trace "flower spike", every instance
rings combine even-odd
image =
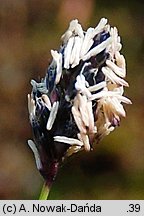
[[[39,82],[32,80],[32,92],[28,96],[28,103],[29,117],[33,132],[34,141],[29,140],[28,144],[33,151],[36,161],[37,167],[49,186],[56,176],[59,165],[65,157],[84,149],[90,152],[94,143],[99,141],[120,125],[121,117],[125,117],[126,113],[122,104],[123,103],[131,104],[131,101],[123,95],[124,91],[124,87],[130,86],[124,79],[126,75],[126,65],[124,56],[119,53],[122,47],[117,28],[110,27],[107,19],[102,18],[99,23],[95,28],[89,28],[85,32],[77,19],[71,21],[67,31],[62,36],[62,45],[58,51],[51,50],[52,60],[45,77]]]

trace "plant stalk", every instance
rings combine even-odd
[[[39,200],[47,200],[47,199],[49,195],[49,194],[52,184],[54,181],[58,171],[59,163],[56,161],[54,161],[50,164],[49,171],[47,174],[47,177],[45,183],[43,185],[39,198]]]
[[[39,200],[47,200],[48,198],[51,186],[49,184],[48,185],[46,181],[43,185],[39,198]]]

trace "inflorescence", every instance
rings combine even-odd
[[[28,105],[30,122],[33,130],[34,141],[29,140],[28,144],[33,151],[35,156],[37,167],[47,182],[51,182],[54,178],[57,172],[58,167],[65,157],[84,149],[88,151],[92,150],[92,147],[95,142],[99,142],[102,138],[119,126],[121,117],[125,117],[126,114],[122,104],[123,103],[131,104],[131,101],[123,95],[124,87],[130,86],[124,79],[126,75],[126,65],[124,56],[120,52],[122,46],[117,28],[110,27],[107,23],[107,19],[102,18],[99,23],[95,28],[89,28],[85,32],[77,20],[72,20],[67,31],[62,36],[62,44],[58,52],[51,49],[52,60],[45,77],[38,82],[31,80],[32,87],[32,93],[28,95]]]

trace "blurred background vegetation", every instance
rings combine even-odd
[[[66,161],[60,171],[52,188],[49,199],[144,199],[144,127],[143,125],[144,119],[144,30],[143,26],[144,20],[144,2],[137,0],[125,1],[81,0],[0,0],[0,103],[0,191],[0,199],[37,199],[40,192],[43,180],[36,168],[35,162],[33,154],[27,145],[27,139],[32,138],[32,132],[29,124],[27,106],[27,95],[31,90],[30,81],[32,78],[36,79],[45,75],[46,69],[51,60],[50,49],[58,49],[60,44],[60,37],[64,32],[68,26],[69,21],[74,18],[78,18],[84,29],[90,26],[96,26],[101,17],[106,17],[112,26],[117,26],[120,34],[122,38],[123,46],[122,52],[125,56],[127,61],[127,80],[131,86],[125,91],[125,95],[132,99],[133,105],[126,106],[127,114],[127,118],[122,120],[120,127],[104,139],[100,144],[95,146],[94,151],[90,153],[81,152],[73,156]]]

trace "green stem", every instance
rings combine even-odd
[[[51,187],[56,176],[58,171],[59,163],[58,161],[52,161],[52,162],[49,167],[49,172],[47,174],[47,179],[44,184],[41,191],[39,198],[39,200],[47,200],[47,198],[48,198]]]
[[[39,198],[39,200],[47,200],[47,199],[49,195],[50,190],[50,186],[45,182],[43,185]]]

